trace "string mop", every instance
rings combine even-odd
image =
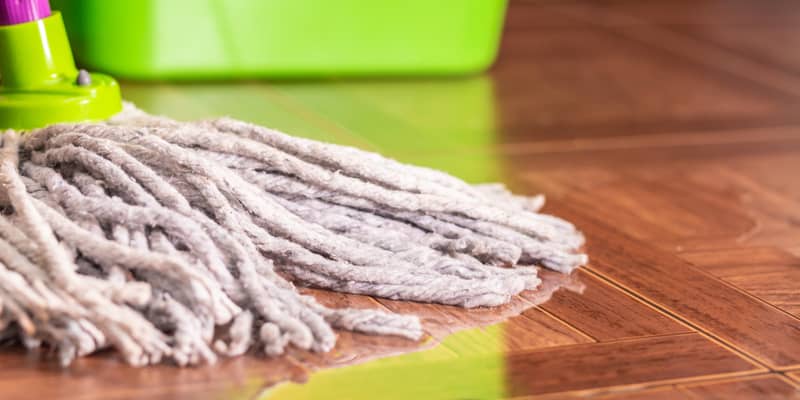
[[[469,307],[491,307],[509,302],[512,296],[540,285],[536,265],[567,273],[588,260],[579,250],[584,238],[569,222],[539,212],[544,198],[516,196],[500,185],[471,185],[439,171],[404,164],[358,149],[293,137],[273,130],[228,118],[187,123],[149,115],[128,104],[105,122],[52,124],[36,129],[7,129],[3,134],[0,155],[0,339],[53,349],[62,365],[105,348],[114,348],[126,362],[137,367],[169,361],[181,366],[215,362],[221,356],[236,356],[252,350],[276,357],[290,347],[320,352],[330,351],[336,343],[335,329],[418,339],[424,334],[418,317],[370,309],[335,309],[322,306],[312,297],[300,294],[295,285],[394,299]],[[81,87],[104,84],[101,76],[82,73]],[[1,71],[4,86],[13,81],[7,71]]]
[[[441,172],[406,165],[356,149],[292,137],[269,129],[229,119],[187,123],[149,116],[131,106],[103,124],[58,124],[19,135],[12,130],[4,133],[0,169],[0,197],[4,211],[0,219],[0,325],[2,338],[17,337],[30,347],[45,343],[57,350],[62,364],[112,345],[132,365],[154,364],[166,358],[183,365],[215,361],[219,354],[233,357],[257,345],[268,355],[280,355],[289,344],[308,350],[329,351],[335,343],[334,328],[417,339],[423,334],[418,318],[373,310],[329,309],[295,290],[293,283],[349,293],[470,307],[499,305],[540,283],[534,263],[566,273],[587,260],[576,251],[583,238],[569,223],[537,212],[543,198],[512,196],[499,185],[471,186]]]

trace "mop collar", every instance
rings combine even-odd
[[[56,349],[62,363],[113,346],[130,365],[154,364],[166,360],[182,365],[214,362],[220,356],[234,356],[255,348],[268,355],[281,355],[288,346],[315,351],[329,351],[336,342],[335,329],[419,339],[423,333],[418,317],[376,310],[328,308],[300,292],[295,285],[402,300],[475,307],[503,305],[519,292],[538,288],[537,265],[567,273],[587,260],[578,250],[584,238],[569,222],[537,212],[544,198],[515,196],[500,185],[470,185],[442,172],[403,164],[366,151],[289,136],[277,131],[231,119],[185,122],[151,116],[130,106],[103,124],[58,124],[19,136],[14,130],[4,134],[0,159],[0,337],[17,339],[31,348],[43,344]]]

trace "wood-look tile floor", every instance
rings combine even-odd
[[[139,370],[123,366],[109,354],[90,357],[63,371],[41,356],[10,348],[0,352],[0,399],[70,399],[365,398],[543,398],[663,399],[800,398],[800,81],[800,3],[789,1],[615,1],[611,2],[511,0],[498,64],[485,76],[447,80],[349,81],[183,85],[123,84],[124,95],[146,109],[184,119],[228,114],[305,136],[377,150],[401,160],[441,168],[474,182],[500,180],[522,193],[547,193],[546,211],[570,219],[586,233],[590,264],[569,277],[548,274],[544,293],[529,293],[505,308],[473,311],[313,291],[325,303],[420,313],[433,339],[422,345],[401,340],[342,334],[338,348],[326,356],[294,352],[282,361],[247,357],[211,367],[181,369],[165,366]],[[305,380],[310,369],[347,364],[425,346],[429,350],[311,374],[306,384],[286,384],[264,391],[267,384],[286,378]],[[504,323],[460,331],[467,326],[488,324],[523,311]]]

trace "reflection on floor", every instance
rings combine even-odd
[[[347,399],[472,398],[500,398],[506,393],[505,354],[554,344],[562,338],[568,342],[570,337],[588,340],[565,324],[552,319],[542,311],[530,308],[546,302],[558,291],[569,291],[579,295],[585,288],[576,275],[566,275],[542,270],[541,275],[543,282],[539,290],[526,292],[507,305],[492,309],[466,310],[456,307],[419,305],[381,299],[377,300],[388,309],[399,312],[411,312],[420,315],[430,336],[422,345],[400,340],[388,340],[360,335],[356,338],[344,337],[331,355],[295,355],[298,362],[311,371],[321,368],[339,367],[316,372],[301,383],[284,383],[264,390],[261,399],[316,399],[325,397]],[[348,295],[326,296],[316,291],[316,296],[337,307],[370,306],[374,299]],[[561,335],[537,336],[544,329]],[[373,358],[380,358],[375,361],[363,363]]]

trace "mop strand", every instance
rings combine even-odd
[[[148,115],[127,104],[123,112],[103,124],[55,125],[23,134],[8,130],[2,137],[0,172],[0,338],[55,349],[62,365],[104,348],[115,348],[129,364],[139,366],[169,361],[182,366],[213,362],[220,356],[236,356],[255,348],[270,356],[281,355],[288,347],[327,352],[336,344],[335,329],[419,339],[423,333],[418,317],[368,309],[336,309],[323,306],[312,297],[300,294],[294,285],[387,298],[470,307],[502,305],[521,291],[538,287],[537,265],[567,273],[588,260],[578,250],[584,238],[569,222],[538,213],[544,198],[515,196],[500,185],[469,185],[442,172],[406,165],[365,151],[288,136],[277,131],[229,119],[188,123]]]

